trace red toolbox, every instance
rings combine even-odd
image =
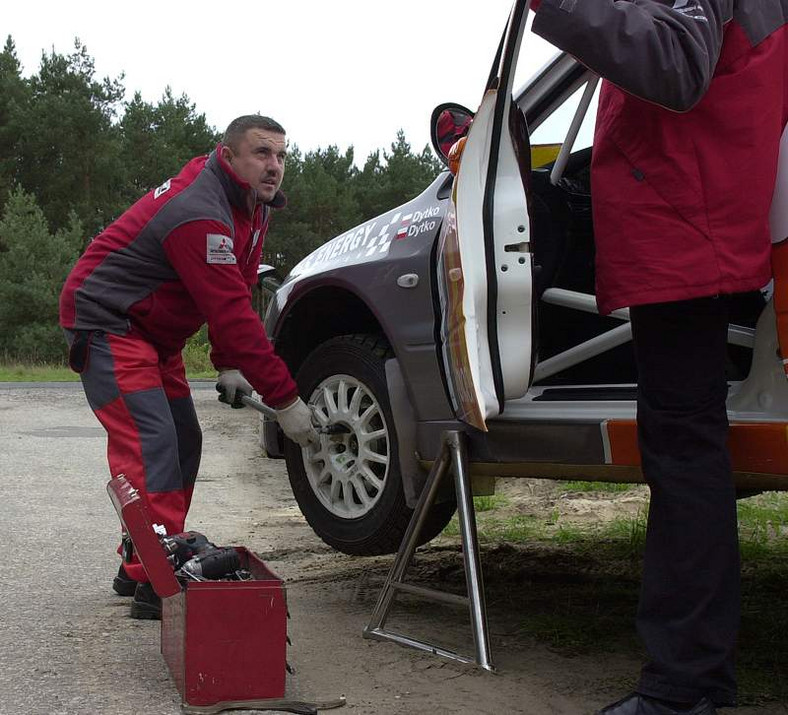
[[[241,581],[194,581],[183,584],[176,578],[141,497],[125,478],[121,476],[111,480],[106,488],[156,592],[162,597],[161,650],[185,706],[207,706],[232,702],[282,698],[285,694],[287,605],[285,588],[281,580],[256,555],[241,547],[237,547],[242,567],[251,573],[253,579]]]

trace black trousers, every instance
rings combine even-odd
[[[638,434],[644,474],[651,491],[641,593],[637,617],[637,628],[650,658],[643,668],[637,691],[643,694],[675,701],[694,702],[706,695],[718,705],[735,705],[734,651],[740,616],[740,570],[735,492],[727,443],[726,382],[725,370],[729,301],[723,296],[631,308],[631,318],[638,375]]]

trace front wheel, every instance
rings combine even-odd
[[[299,507],[312,528],[327,544],[347,554],[374,555],[396,552],[413,512],[406,504],[399,464],[397,436],[389,402],[384,363],[393,355],[384,337],[369,335],[348,335],[331,339],[315,348],[302,365],[296,377],[300,393],[313,408],[320,426],[339,426],[337,434],[321,434],[320,445],[303,448],[286,439],[285,456],[290,482]],[[420,542],[425,543],[442,531],[454,513],[454,501],[434,505],[422,530]]]

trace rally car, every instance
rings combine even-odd
[[[324,541],[347,554],[378,554],[396,551],[445,430],[463,429],[468,435],[470,470],[478,490],[488,489],[496,476],[641,482],[635,423],[636,378],[627,309],[600,317],[594,297],[594,249],[589,172],[592,148],[580,142],[594,106],[598,78],[571,57],[560,53],[518,91],[512,92],[513,69],[525,28],[526,2],[516,2],[480,108],[474,113],[458,105],[440,105],[432,115],[433,147],[447,162],[452,140],[468,132],[457,175],[446,169],[416,198],[330,240],[300,262],[283,281],[267,311],[266,328],[322,426],[339,425],[334,434],[323,434],[319,445],[303,448],[283,439],[274,422],[264,422],[262,440],[269,456],[284,456],[295,497],[309,524]],[[738,297],[729,334],[729,392],[730,442],[737,485],[742,492],[788,488],[788,385],[778,351],[768,285],[762,291]],[[451,494],[433,506],[421,538],[427,541],[443,529],[456,508]],[[562,125],[565,136],[553,142],[544,130]]]

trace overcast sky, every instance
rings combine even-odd
[[[146,101],[157,102],[168,84],[176,95],[185,93],[213,126],[221,131],[237,115],[258,112],[271,115],[286,127],[290,140],[304,150],[336,144],[343,150],[354,144],[358,163],[374,148],[388,148],[401,127],[416,151],[429,142],[429,117],[434,105],[454,100],[476,110],[512,0],[459,1],[411,0],[384,3],[379,0],[273,0],[217,2],[160,0],[129,3],[39,0],[35,2],[5,2],[0,18],[0,32],[13,37],[25,76],[37,72],[42,52],[71,53],[77,36],[95,60],[98,77],[124,75],[128,99],[138,90]],[[547,61],[555,50],[529,32],[526,37],[515,84],[525,80]]]

